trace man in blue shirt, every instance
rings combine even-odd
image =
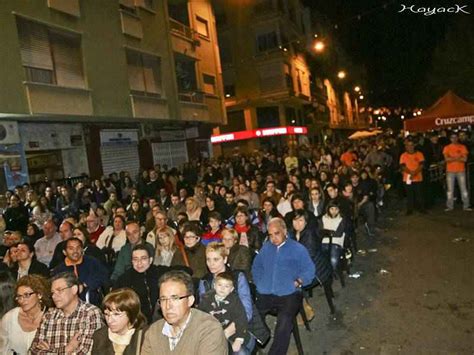
[[[252,273],[257,290],[256,306],[264,320],[266,314],[276,310],[277,314],[277,322],[272,345],[269,354],[286,354],[287,352],[295,318],[302,305],[302,294],[301,287],[311,284],[315,276],[315,267],[306,248],[298,242],[287,237],[287,228],[283,219],[279,218],[272,218],[268,224],[268,232],[269,238],[255,258],[252,268]]]

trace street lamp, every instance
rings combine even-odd
[[[325,44],[321,41],[316,41],[314,45],[314,47],[315,51],[319,53],[323,52],[325,48]]]
[[[363,100],[364,98],[363,94],[362,96],[361,94],[359,97],[360,100]]]
[[[346,76],[346,72],[342,70],[337,73],[337,77],[340,79],[344,79]]]
[[[357,93],[359,93],[361,89],[359,86],[355,86],[354,91]]]

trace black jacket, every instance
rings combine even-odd
[[[158,282],[160,277],[170,269],[168,267],[160,265],[158,266],[152,264],[147,271],[140,273],[133,268],[128,269],[117,281],[114,287],[115,288],[127,287],[133,289],[138,295],[140,299],[142,313],[146,316],[149,325],[152,321],[152,317],[159,295],[159,287]]]
[[[332,278],[332,269],[329,258],[327,255],[322,252],[321,245],[322,238],[318,230],[317,225],[313,225],[313,227],[307,225],[305,229],[300,233],[300,237],[299,242],[307,249],[309,254],[315,265],[316,277],[321,284],[325,283]],[[290,233],[290,237],[296,240],[296,236],[294,232]]]
[[[50,274],[48,267],[35,259],[33,259],[28,270],[28,275],[36,274],[37,275],[41,275],[47,278],[49,278]],[[14,279],[17,280],[18,278],[18,270],[19,268],[17,263],[11,268],[11,273]]]

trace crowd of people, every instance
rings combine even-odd
[[[133,354],[171,353],[190,354],[248,354],[269,341],[270,332],[264,320],[267,314],[275,315],[277,319],[269,354],[286,354],[297,314],[306,307],[304,295],[310,288],[327,284],[340,277],[357,252],[357,237],[379,238],[378,217],[387,204],[386,191],[392,187],[407,196],[407,214],[424,211],[434,202],[426,197],[441,196],[443,187],[439,180],[430,180],[428,171],[433,164],[444,164],[446,169],[446,211],[452,211],[456,196],[455,181],[465,211],[471,211],[466,176],[466,167],[473,146],[466,132],[438,132],[429,136],[412,136],[405,138],[388,134],[358,142],[329,143],[321,147],[297,146],[278,153],[258,151],[248,156],[240,154],[208,160],[195,160],[177,169],[159,165],[143,171],[135,177],[124,171],[94,180],[85,175],[79,179],[19,186],[0,197],[2,240],[0,248],[0,354],[48,354],[52,353]]]

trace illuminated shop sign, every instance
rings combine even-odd
[[[250,139],[255,138],[275,136],[282,135],[288,135],[307,134],[307,128],[305,127],[285,126],[287,127],[275,127],[250,130],[233,132],[220,135],[215,135],[211,136],[211,143],[215,144],[220,143],[233,141]]]

